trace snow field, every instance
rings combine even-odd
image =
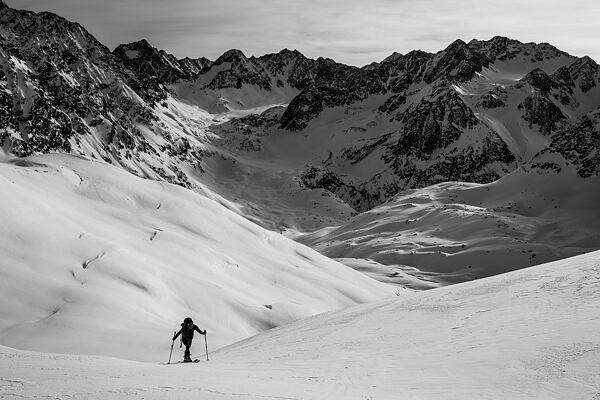
[[[600,181],[597,177],[579,178],[572,169],[566,168],[559,174],[518,170],[493,183],[484,185],[455,182],[444,183],[421,189],[402,192],[389,202],[353,218],[344,225],[328,228],[295,238],[326,255],[364,272],[379,280],[417,289],[424,289],[446,284],[472,280],[579,254],[597,249],[600,242],[600,218],[596,205],[600,200]]]
[[[158,399],[162,398],[245,399],[540,399],[596,399],[600,393],[600,300],[600,251],[489,278],[375,302],[317,316],[265,332],[211,354],[211,361],[197,364],[170,366],[140,363],[100,357],[53,355],[20,351],[0,346],[0,389],[6,398],[32,398],[39,396],[80,399]],[[68,375],[69,385],[63,384]]]
[[[106,355],[138,360],[155,361],[163,359],[173,331],[186,316],[191,316],[202,329],[208,329],[213,349],[296,319],[384,297],[394,296],[394,290],[277,234],[264,230],[209,199],[188,190],[169,184],[141,179],[107,164],[67,155],[48,155],[0,163],[0,202],[0,242],[3,256],[0,260],[0,344],[18,348],[50,352]],[[194,354],[204,353],[203,345],[195,344]]]

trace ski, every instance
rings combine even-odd
[[[198,359],[196,359],[188,361],[183,361],[185,360],[174,362],[168,363],[164,363],[161,365],[172,365],[183,364],[194,363],[198,363],[201,361],[198,357]]]

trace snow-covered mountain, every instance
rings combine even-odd
[[[198,120],[190,121],[183,117],[175,118],[169,108],[169,93],[161,80],[154,75],[140,76],[139,70],[132,70],[80,26],[51,13],[33,13],[3,6],[0,10],[0,89],[0,146],[5,153],[23,156],[59,151],[88,156],[114,164],[139,176],[176,183],[188,187],[192,186],[189,179],[181,169],[182,160],[190,153],[190,169],[201,159],[202,151],[199,139],[194,139],[191,146],[189,137],[195,138],[203,133],[204,123]]]
[[[331,67],[310,86],[293,99],[277,121],[254,119],[240,122],[250,126],[243,134],[246,143],[253,138],[267,148],[271,141],[281,142],[281,135],[292,136],[299,143],[304,136],[304,153],[296,158],[305,165],[297,165],[296,177],[301,185],[309,189],[322,188],[334,194],[356,211],[365,211],[388,200],[400,190],[453,180],[488,183],[512,171],[553,142],[552,131],[557,142],[564,130],[581,122],[574,118],[559,133],[540,125],[538,120],[545,111],[539,107],[533,111],[537,116],[529,117],[527,95],[507,101],[510,112],[490,104],[489,98],[500,101],[494,92],[513,85],[528,91],[526,83],[518,81],[535,68],[543,68],[553,73],[556,69],[578,62],[574,58],[548,45],[525,44],[499,37],[486,42],[455,42],[436,55],[418,51],[396,56],[360,69]],[[225,124],[214,128],[219,135],[228,136],[233,129]],[[505,132],[510,123],[519,132]],[[270,156],[259,151],[258,157]],[[513,145],[516,140],[523,148]],[[499,122],[496,115],[503,112]],[[592,75],[592,83],[599,77]]]
[[[258,226],[204,196],[168,183],[142,179],[105,163],[68,155],[58,154],[0,161],[0,250],[0,343],[18,348],[77,354],[99,354],[138,360],[157,360],[164,355],[164,345],[186,315],[192,316],[196,323],[209,331],[212,347],[216,348],[297,319],[384,297],[395,297],[397,289],[371,279],[304,246]]]
[[[596,252],[494,277],[377,302],[319,316],[270,331],[211,354],[210,361],[187,365],[162,365],[138,363],[108,358],[36,353],[0,347],[0,384],[4,395],[17,398],[43,396],[80,399],[157,399],[161,398],[202,399],[470,399],[596,399],[600,391],[600,342],[599,337],[600,253]],[[168,343],[164,343],[164,361],[168,356]]]
[[[326,58],[310,59],[293,49],[251,58],[236,50],[229,50],[213,62],[204,58],[180,60],[143,40],[108,50],[81,27],[51,13],[35,13],[12,9],[3,4],[0,8],[0,142],[3,155],[28,156],[60,151],[102,160],[141,177],[174,183],[205,195],[263,227],[293,236],[347,223],[354,216],[404,196],[399,192],[450,181],[488,184],[523,167],[544,177],[544,187],[551,183],[555,174],[575,172],[583,190],[596,194],[599,189],[593,178],[599,171],[600,82],[598,65],[592,59],[573,57],[548,44],[524,43],[498,36],[486,41],[456,41],[437,54],[417,50],[394,55],[361,68],[344,65]],[[546,255],[556,258],[599,247],[593,241],[583,246],[567,246],[559,240],[539,244],[558,247]],[[387,264],[423,268],[401,255]],[[421,229],[416,224],[412,233],[431,235],[426,226]],[[565,222],[572,214],[564,213],[557,217]],[[530,265],[525,261],[514,264],[515,268]],[[520,202],[517,192],[512,201]]]
[[[127,68],[136,73],[139,79],[143,81],[150,79],[154,79],[160,82],[174,82],[180,79],[190,79],[200,74],[200,72],[209,67],[213,63],[205,57],[194,59],[189,58],[179,59],[163,50],[159,50],[151,46],[145,39],[132,43],[124,44],[117,47],[112,53],[119,58]]]

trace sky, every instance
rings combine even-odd
[[[228,49],[238,48],[248,56],[276,52],[284,48],[295,49],[312,58],[323,56],[348,64],[361,66],[384,58],[395,51],[403,53],[416,49],[434,52],[441,50],[458,38],[468,41],[474,38],[485,40],[497,35],[510,37],[525,42],[548,42],[571,54],[579,56],[588,55],[600,62],[600,1],[595,0],[377,0],[87,0],[5,0],[11,7],[39,11],[51,11],[83,25],[99,40],[112,49],[121,43],[127,43],[145,38],[153,45],[180,57],[207,57],[214,60]]]

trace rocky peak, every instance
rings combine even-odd
[[[256,61],[261,64],[273,75],[282,74],[286,66],[297,66],[307,59],[303,54],[296,50],[290,50],[286,48],[277,53],[267,54],[257,58]]]
[[[470,79],[474,76],[475,72],[479,72],[484,66],[488,67],[490,59],[476,50],[472,49],[462,40],[458,39],[451,44],[444,50],[436,54],[427,64],[423,80],[427,83],[431,83],[440,78],[446,78],[458,80],[466,80]]]
[[[587,56],[576,59],[572,64],[568,66],[569,70],[572,74],[577,75],[582,72],[586,72],[588,71],[593,72],[597,72],[600,68],[598,64],[594,60]]]
[[[398,58],[393,63],[402,63],[403,68],[407,70],[411,75],[415,75],[419,73],[420,70],[424,68],[428,61],[432,59],[434,55],[421,50],[413,50],[406,54],[404,57]]]
[[[402,53],[394,52],[381,61],[381,63],[388,63],[393,62],[403,57]]]
[[[304,57],[301,53],[296,50],[290,50],[286,48],[276,53],[270,53],[257,57],[251,57],[251,59],[257,60],[262,62],[275,59],[280,60],[290,60],[294,59],[298,57]]]
[[[564,56],[571,57],[567,54],[546,43],[523,43],[517,40],[500,36],[496,36],[487,41],[471,40],[468,47],[485,55],[491,62],[500,61],[508,61],[520,55],[528,58],[533,62],[539,62],[545,59],[549,59]]]
[[[573,64],[586,65],[590,65],[596,68],[598,67],[598,64],[590,57],[586,55],[586,56],[581,57],[576,63]]]
[[[10,8],[9,7],[3,0],[0,0],[0,10],[2,10],[6,8]]]
[[[484,52],[490,60],[495,60],[497,59],[504,60],[513,58],[521,49],[523,45],[522,43],[516,40],[501,36],[495,36],[488,41],[483,41],[473,40],[469,42],[469,46],[477,51]]]
[[[576,60],[575,62],[568,66],[560,67],[552,76],[553,82],[553,86],[562,90],[560,97],[563,104],[570,102],[567,94],[572,94],[572,90],[577,86],[585,93],[597,86],[597,82],[600,77],[600,66],[594,60],[586,56]]]
[[[516,40],[512,39],[511,39],[507,37],[496,35],[489,40],[489,43],[500,46],[505,46],[509,43],[521,43]]]
[[[291,58],[300,57],[304,57],[302,53],[295,49],[294,50],[290,50],[286,48],[284,48],[278,53],[277,54],[282,57]]]
[[[202,58],[195,60],[189,58],[181,60],[163,50],[153,47],[147,40],[143,39],[142,40],[126,44],[119,45],[112,53],[121,60],[125,66],[135,73],[141,81],[149,82],[154,79],[159,83],[172,83],[180,79],[188,79],[194,77],[207,66],[210,64],[210,61]]]
[[[598,79],[600,71],[600,67],[594,60],[587,56],[585,56],[574,62],[569,68],[570,74],[574,81],[577,81],[581,90],[586,93],[594,87],[596,87],[596,83]]]
[[[196,75],[209,68],[214,63],[206,57],[201,57],[194,59],[186,57],[178,61],[181,65],[193,75]]]
[[[232,63],[237,62],[244,60],[248,60],[244,54],[241,50],[235,49],[231,49],[222,54],[214,63],[214,65],[219,65],[223,63],[228,62]]]
[[[395,93],[401,93],[407,90],[412,83],[421,79],[424,66],[432,56],[420,51],[412,51],[406,55],[393,58],[388,57],[387,60],[380,64],[380,68],[385,72],[388,77],[388,89]],[[395,104],[399,104],[396,100],[392,100]],[[386,105],[385,109],[390,109]]]
[[[122,44],[117,47],[118,48],[122,47],[128,49],[144,51],[154,52],[158,51],[145,39],[141,39],[141,40],[129,43],[130,44]]]
[[[176,79],[176,77],[181,72],[178,68],[174,68],[169,61],[167,53],[162,53],[157,49],[150,45],[146,39],[144,39],[127,44],[122,44],[115,48],[113,54],[119,58],[125,65],[139,76],[145,78],[157,77],[159,81]]]
[[[558,49],[554,46],[546,42],[542,42],[537,45],[538,49],[543,52],[545,57],[551,57],[563,55],[567,55],[568,54]]]
[[[160,52],[149,43],[146,39],[143,39],[138,41],[126,44],[121,44],[114,49],[113,54],[122,60],[127,65],[135,71],[135,70],[139,69],[139,65],[143,62],[155,57],[160,57]]]
[[[462,49],[468,48],[468,46],[466,42],[465,42],[461,39],[457,39],[449,45],[448,44],[447,48],[444,50],[448,52],[455,51]]]

